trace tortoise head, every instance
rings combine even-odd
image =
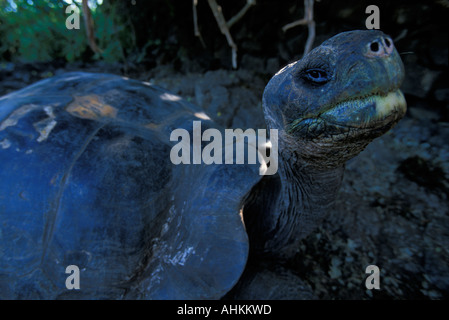
[[[406,110],[406,104],[403,94],[399,89],[404,77],[404,67],[390,37],[378,30],[365,30],[340,33],[321,44],[302,59],[283,68],[271,79],[264,91],[263,104],[266,120],[269,128],[278,130],[281,148],[299,151],[299,156],[308,163],[324,167],[334,167],[342,164],[359,153],[372,140],[388,131],[402,118]]]

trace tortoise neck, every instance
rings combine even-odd
[[[286,258],[291,257],[297,252],[299,246],[299,242],[313,230],[319,224],[334,202],[338,193],[342,181],[344,169],[344,165],[333,168],[320,168],[319,166],[307,164],[302,160],[297,152],[280,147],[279,162],[279,168],[278,172],[280,180],[280,190],[277,203],[268,213],[264,223],[269,223],[271,231],[269,238],[265,243],[264,250]]]

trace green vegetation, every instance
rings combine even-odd
[[[131,37],[125,37],[127,28],[120,20],[113,5],[99,5],[100,1],[96,0],[90,2],[91,11],[95,24],[95,34],[98,46],[102,49],[102,53],[94,53],[89,47],[82,12],[80,17],[80,29],[66,29],[66,19],[70,16],[65,12],[69,1],[57,0],[0,0],[0,60],[9,61],[21,61],[25,62],[48,61],[61,58],[67,61],[94,59],[103,59],[107,61],[123,61],[133,46]],[[75,2],[71,5],[77,5],[81,11],[81,2]]]

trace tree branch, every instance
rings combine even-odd
[[[82,0],[82,4],[84,16],[84,21],[89,45],[94,52],[97,53],[102,53],[102,51],[97,45],[95,40],[94,29],[94,22],[91,13],[90,9],[88,6],[88,0]]]
[[[247,0],[247,1],[244,7],[233,17],[227,22],[227,27],[230,29],[232,26],[233,25],[241,19],[250,8],[252,6],[256,4],[256,0]]]
[[[312,48],[315,37],[315,26],[314,15],[313,10],[314,0],[304,0],[304,8],[305,6],[304,18],[293,22],[286,25],[281,29],[285,32],[289,29],[295,27],[299,25],[308,25],[308,36],[305,47],[304,51],[303,56],[310,52]]]
[[[198,27],[197,18],[197,12],[196,8],[198,3],[198,0],[192,0],[193,17],[194,23],[194,35],[199,38],[200,41],[204,49],[206,46],[203,40],[200,32]]]
[[[252,6],[256,4],[256,0],[248,0],[243,8],[233,17],[227,22],[224,17],[222,12],[222,8],[217,4],[216,0],[208,0],[209,5],[213,13],[222,34],[224,34],[227,40],[228,44],[232,50],[232,65],[235,70],[237,67],[237,46],[234,42],[229,30],[232,26],[242,18],[249,9]],[[194,20],[195,28],[197,28],[196,23],[196,8],[195,8],[197,0],[193,0],[194,8]],[[196,30],[195,33],[196,36]]]
[[[232,65],[235,70],[237,67],[237,47],[233,40],[228,27],[225,19],[222,12],[222,8],[217,4],[215,0],[208,0],[209,5],[213,13],[222,34],[224,34],[227,40],[228,44],[232,49]]]

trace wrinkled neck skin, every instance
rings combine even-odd
[[[391,39],[379,31],[353,31],[338,35],[325,42],[300,60],[286,66],[273,76],[264,90],[262,107],[268,129],[278,129],[278,173],[273,177],[265,176],[252,190],[243,204],[245,221],[250,239],[250,253],[289,258],[296,253],[300,240],[312,231],[330,209],[337,195],[343,178],[344,164],[363,150],[372,140],[388,131],[402,118],[406,110],[406,102],[399,89],[404,77],[403,65]]]
[[[279,142],[279,168],[276,177],[267,177],[268,185],[264,184],[261,188],[254,190],[253,203],[249,202],[249,214],[245,214],[245,220],[248,216],[247,227],[251,245],[251,255],[270,257],[278,259],[288,259],[294,256],[298,250],[300,241],[316,228],[322,219],[330,210],[335,200],[342,181],[344,169],[344,163],[338,164],[332,167],[324,166],[317,162],[313,163],[307,162],[301,155],[301,150],[306,147],[292,141],[285,141],[281,134]],[[262,198],[262,204],[253,205]]]

